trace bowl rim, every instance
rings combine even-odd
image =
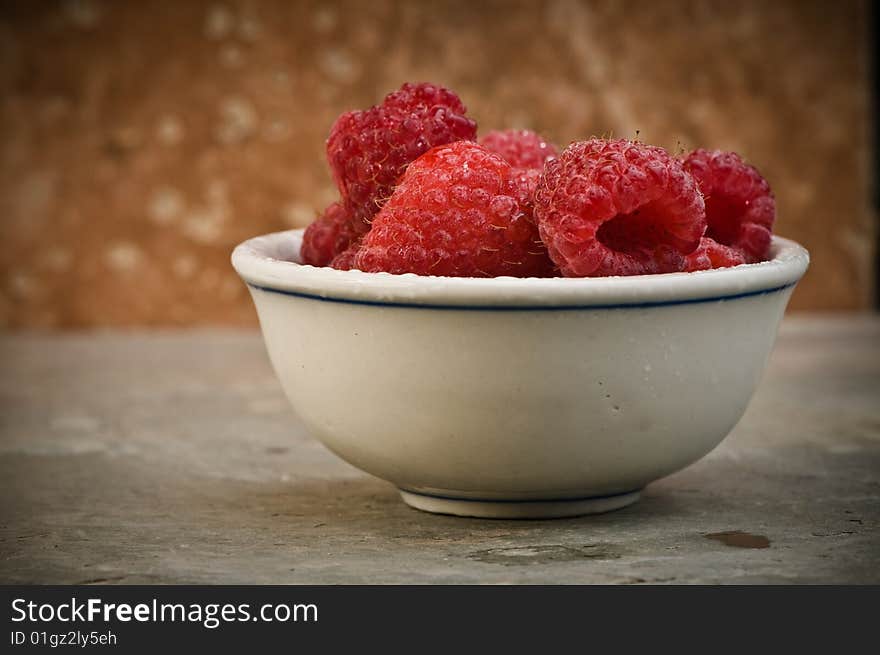
[[[303,228],[261,235],[244,241],[233,250],[231,262],[240,277],[253,289],[312,299],[368,305],[490,309],[497,308],[531,309],[536,308],[572,309],[650,306],[726,300],[770,293],[794,287],[809,266],[809,251],[791,240],[774,235],[771,245],[771,257],[768,261],[729,268],[683,273],[587,278],[464,278],[364,272],[356,270],[345,271],[297,263],[303,232]]]

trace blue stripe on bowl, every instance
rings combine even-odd
[[[521,305],[507,306],[404,303],[327,297],[301,292],[277,289],[248,283],[249,287],[267,292],[326,302],[383,307],[426,309],[435,310],[482,311],[499,312],[595,310],[626,309],[657,307],[720,302],[770,294],[785,290],[795,286],[796,282],[772,288],[730,295],[704,298],[634,303],[597,304],[581,305]]]

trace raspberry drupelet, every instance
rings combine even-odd
[[[548,162],[535,192],[534,210],[542,238],[552,259],[566,276],[577,277],[645,274],[684,271],[687,255],[696,249],[706,228],[705,206],[695,180],[664,149],[626,140],[592,139],[571,144],[557,159]]]
[[[376,216],[354,259],[354,267],[366,272],[413,273],[423,275],[467,277],[493,277],[497,276],[544,277],[554,275],[554,267],[539,237],[536,225],[520,200],[520,192],[511,166],[499,156],[472,142],[461,141],[430,150],[410,165],[391,197]]]

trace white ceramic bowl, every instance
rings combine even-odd
[[[302,230],[259,236],[236,247],[231,262],[251,290],[272,364],[295,411],[319,440],[352,465],[395,484],[408,504],[427,511],[482,517],[554,517],[606,511],[634,503],[644,485],[690,464],[716,447],[740,419],[763,371],[789,297],[808,266],[808,252],[794,242],[775,236],[771,261],[728,269],[647,276],[581,279],[449,278],[342,271],[297,264]]]

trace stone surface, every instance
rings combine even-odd
[[[607,515],[550,521],[492,521],[429,515],[405,507],[391,486],[348,467],[309,437],[287,406],[256,333],[212,331],[51,336],[28,334],[0,337],[0,583],[600,583],[880,583],[880,317],[845,319],[787,319],[768,371],[744,419],[720,448],[690,468],[650,486],[639,504]]]
[[[111,2],[96,0],[43,2],[5,1],[0,9],[0,263],[0,326],[43,327],[122,325],[257,324],[246,293],[227,263],[231,246],[251,235],[307,224],[336,194],[324,161],[323,141],[335,116],[349,108],[369,106],[406,80],[431,80],[456,88],[483,129],[530,126],[562,145],[594,134],[635,137],[676,150],[698,146],[738,150],[766,174],[779,199],[778,232],[804,243],[813,253],[813,268],[791,301],[794,309],[849,309],[870,307],[877,223],[869,208],[870,138],[867,1],[794,0],[725,2],[446,0],[441,2],[289,0]]]

